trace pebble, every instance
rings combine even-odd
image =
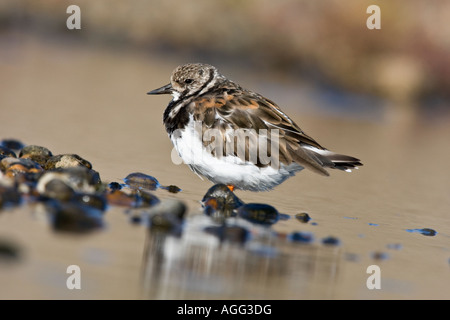
[[[124,181],[124,182],[129,188],[134,189],[142,189],[155,190],[160,187],[160,185],[157,179],[152,176],[144,174],[145,173],[136,172],[130,174],[122,180]]]
[[[0,146],[0,155],[10,157],[16,158],[17,157],[15,153],[15,152],[8,148],[3,146]]]
[[[92,170],[92,166],[90,162],[82,158],[76,154],[61,154],[63,155],[58,155],[52,156],[46,161],[45,166],[44,165],[45,170],[49,170],[61,168],[62,168],[85,167]]]
[[[181,191],[182,191],[182,189],[174,185],[171,185],[167,186],[162,186],[161,188],[166,190],[171,193],[177,193]]]
[[[237,210],[238,216],[256,224],[271,225],[277,222],[279,218],[279,214],[277,210],[273,207],[269,205],[265,204],[257,203],[250,203],[240,206]]]
[[[45,167],[46,163],[49,158],[53,156],[52,152],[48,149],[44,147],[35,145],[29,145],[24,147],[20,150],[19,157],[22,158],[26,159],[30,159],[38,163],[41,167]]]
[[[311,220],[311,218],[308,213],[304,212],[300,213],[299,213],[295,215],[295,218],[299,221],[303,223],[306,223]]]
[[[24,145],[21,141],[14,139],[4,139],[0,142],[0,146],[2,147],[5,147],[12,150],[21,150],[24,146]]]
[[[112,182],[108,184],[108,187],[111,191],[120,190],[122,189],[122,185],[117,182]]]
[[[53,179],[49,181],[44,185],[44,189],[41,193],[41,197],[42,196],[63,201],[69,201],[75,194],[75,192],[71,186],[70,186],[64,181],[60,179]]]
[[[244,202],[237,197],[226,185],[222,184],[217,184],[208,189],[202,200],[202,205],[204,208],[204,213],[212,217],[217,220],[223,220],[228,217],[234,216],[236,215],[235,210],[245,204]]]
[[[44,170],[39,164],[29,159],[24,159],[8,157],[1,160],[2,165],[1,165],[4,169],[5,176],[12,178],[14,178],[21,175],[25,176],[25,180],[36,181]]]
[[[37,191],[41,194],[45,194],[45,186],[50,180],[57,179],[62,181],[72,188],[75,191],[79,192],[94,193],[101,186],[101,182],[99,174],[95,170],[89,169],[85,167],[71,167],[69,168],[61,168],[53,170],[47,171],[41,176],[38,182],[36,187]]]
[[[0,159],[0,170],[3,172],[5,172],[7,168],[9,168],[11,165],[15,163],[20,162],[20,160],[15,157],[10,156],[6,156]]]

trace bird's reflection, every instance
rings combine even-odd
[[[340,246],[332,246],[319,243],[302,243],[291,241],[285,235],[274,232],[270,227],[252,224],[237,217],[226,220],[225,224],[218,224],[206,215],[194,215],[185,221],[183,233],[173,233],[169,230],[161,230],[149,228],[146,238],[142,275],[144,297],[151,299],[289,299],[312,298],[332,298],[334,285],[339,275],[339,265],[341,250]],[[248,230],[248,235],[244,235],[242,230]]]

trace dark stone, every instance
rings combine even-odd
[[[33,145],[29,145],[22,148],[19,154],[19,157],[22,158],[26,159],[30,159],[36,162],[42,167],[44,168],[48,159],[52,156],[52,152],[48,149],[44,147],[40,146]]]
[[[177,193],[183,190],[180,189],[180,188],[174,185],[170,185],[164,188],[165,189],[170,192],[173,193]]]
[[[63,155],[59,155],[51,156],[46,162],[44,168],[45,170],[49,170],[61,168],[62,168],[85,167],[92,170],[92,166],[90,162],[82,158],[76,154],[61,154]]]
[[[112,182],[108,184],[108,188],[112,191],[118,190],[122,189],[121,183],[120,185],[118,182]]]
[[[123,179],[124,183],[130,188],[135,189],[142,189],[155,190],[160,187],[160,185],[157,179],[152,176],[148,175],[138,172],[134,173],[132,173]]]
[[[67,184],[63,181],[58,179],[53,179],[46,184],[44,193],[42,195],[50,198],[57,199],[63,201],[67,201],[71,199],[75,194],[75,191]]]
[[[2,146],[0,146],[0,155],[12,157],[16,158],[16,155],[14,151],[6,147]]]
[[[12,150],[21,150],[24,146],[24,145],[21,141],[14,139],[4,139],[0,142],[0,146],[2,147],[5,147]]]
[[[299,213],[295,215],[295,218],[299,221],[305,223],[306,223],[311,220],[311,218],[308,213],[304,212],[300,213]]]
[[[204,208],[204,213],[212,217],[216,220],[222,220],[222,221],[228,217],[234,216],[236,215],[235,210],[245,204],[244,202],[237,197],[226,185],[222,184],[216,184],[207,191],[202,200],[202,204]]]

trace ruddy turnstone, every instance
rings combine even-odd
[[[339,169],[349,171],[362,165],[359,159],[329,151],[309,136],[273,102],[259,94],[243,88],[219,73],[215,67],[207,64],[193,63],[179,66],[173,71],[169,84],[149,92],[147,94],[171,94],[173,97],[164,112],[163,121],[169,136],[180,157],[194,172],[216,184],[221,183],[243,190],[264,191],[272,189],[302,169],[307,168],[322,175],[329,176],[327,168]]]

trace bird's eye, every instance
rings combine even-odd
[[[194,81],[191,79],[185,79],[184,82],[186,84],[190,84]]]

